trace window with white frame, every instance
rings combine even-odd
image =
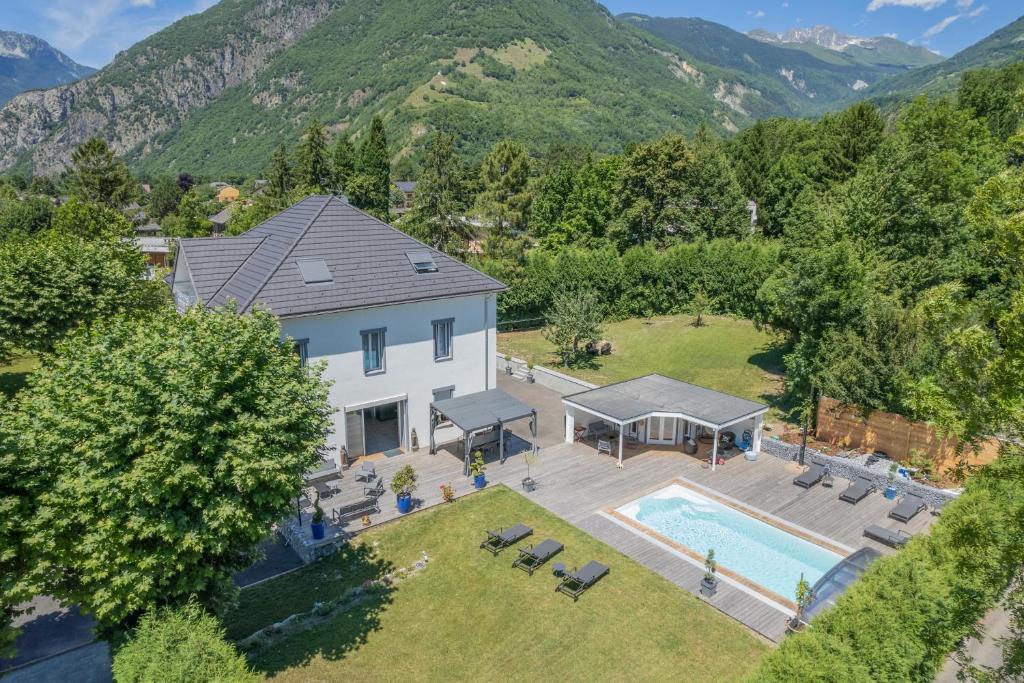
[[[450,360],[453,356],[453,350],[452,346],[453,338],[453,319],[432,321],[433,332],[434,356],[435,361]]]
[[[362,341],[363,361],[364,375],[377,374],[385,372],[385,327],[380,329],[361,331]]]
[[[308,362],[308,339],[299,339],[294,341],[294,349],[299,358],[301,367],[305,367]]]

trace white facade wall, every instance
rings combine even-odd
[[[422,453],[429,449],[429,405],[433,399],[433,390],[453,386],[456,397],[496,387],[496,295],[478,294],[437,300],[318,315],[281,319],[282,334],[297,340],[307,339],[308,362],[326,361],[327,366],[323,378],[332,381],[329,400],[338,411],[333,417],[335,433],[328,439],[336,458],[340,453],[340,446],[346,445],[345,410],[396,397],[407,397],[407,417],[402,442],[411,446],[411,431],[415,428]],[[384,373],[364,375],[361,331],[386,328],[385,338]],[[452,359],[434,361],[432,321],[453,318]],[[446,432],[438,430],[438,442],[460,436],[450,427]]]

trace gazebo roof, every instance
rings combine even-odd
[[[496,388],[430,403],[431,407],[440,412],[464,432],[468,433],[488,427],[534,415],[534,409],[500,389]]]
[[[657,374],[651,374],[629,380],[600,387],[564,397],[563,401],[600,414],[621,422],[629,422],[657,413],[678,415],[716,427],[730,424],[741,419],[768,411],[767,405]]]

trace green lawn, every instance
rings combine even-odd
[[[674,585],[502,486],[361,533],[352,549],[277,580],[243,591],[241,604],[225,620],[229,634],[236,639],[292,613],[309,610],[314,601],[333,598],[387,566],[409,566],[427,551],[431,561],[425,571],[392,587],[389,592],[307,631],[293,634],[256,655],[252,663],[260,671],[284,681],[337,680],[737,680],[751,671],[769,647],[750,631]],[[611,572],[577,602],[553,591],[556,581],[547,568],[530,575],[510,567],[515,552],[507,551],[495,557],[477,548],[484,530],[521,521],[535,529],[534,542],[551,536],[566,545],[558,559],[572,568],[594,558],[611,566]]]
[[[25,356],[23,357],[16,357],[9,363],[5,365],[0,365],[0,393],[9,398],[13,397],[24,385],[30,372],[38,366],[38,360],[33,356]]]
[[[778,418],[783,368],[783,349],[778,337],[757,330],[750,321],[725,317],[710,316],[705,318],[706,324],[698,329],[692,325],[693,316],[679,315],[644,319],[631,319],[604,324],[604,338],[613,343],[612,355],[590,358],[588,365],[566,369],[561,366],[561,359],[539,330],[498,334],[498,346],[501,352],[561,371],[600,385],[632,378],[654,372],[747,398],[772,404]]]

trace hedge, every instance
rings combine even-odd
[[[839,599],[835,607],[817,616],[806,631],[789,637],[765,659],[748,681],[759,683],[791,681],[894,682],[933,680],[946,658],[972,630],[978,620],[995,605],[1021,565],[1024,554],[1024,447],[1007,445],[998,459],[969,478],[963,496],[946,506],[928,534],[915,538],[896,554],[879,560]]]
[[[544,317],[556,292],[592,289],[607,306],[606,314],[616,318],[637,317],[686,312],[694,292],[702,287],[710,299],[713,312],[753,317],[758,287],[775,269],[778,263],[778,244],[770,239],[716,239],[680,244],[661,251],[642,246],[633,247],[621,255],[613,248],[590,250],[571,248],[555,253],[537,250],[529,252],[524,264],[490,261],[475,264],[489,274],[505,282],[510,288],[499,300],[499,318],[507,320]]]

